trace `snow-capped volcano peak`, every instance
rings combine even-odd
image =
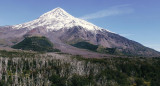
[[[58,7],[46,13],[39,17],[42,18],[46,18],[46,17],[50,18],[54,17],[52,18],[57,17],[74,17],[72,16],[62,9],[63,8]]]
[[[102,30],[102,28],[98,27],[95,25],[84,20],[76,18],[71,15],[65,11],[61,8],[57,7],[59,8],[56,8],[42,15],[37,19],[26,23],[20,24],[13,26],[14,29],[18,29],[25,28],[31,29],[42,26],[43,27],[44,27],[48,30],[50,31],[55,30],[63,29],[63,28],[67,29],[71,28],[75,26],[80,26],[86,29],[87,30],[94,31],[98,30]]]

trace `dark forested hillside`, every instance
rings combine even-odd
[[[94,45],[87,42],[79,42],[71,45],[78,48],[87,49],[93,51],[97,51],[95,50],[99,47],[96,45]]]
[[[78,48],[85,49],[96,52],[106,54],[112,54],[116,55],[120,55],[124,54],[115,48],[106,48],[102,46],[96,45],[94,45],[88,42],[82,41],[83,42],[78,42],[74,44],[70,44],[73,46]]]
[[[40,51],[47,52],[60,51],[58,50],[53,48],[53,44],[50,42],[48,38],[44,37],[26,37],[24,40],[17,44],[13,46],[12,47],[12,48],[26,50]]]

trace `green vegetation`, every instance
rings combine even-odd
[[[27,58],[33,58],[39,53],[31,52],[17,51],[12,51],[0,50],[0,57],[1,57],[5,58],[3,57],[9,58],[7,57],[12,58],[16,57]]]
[[[103,59],[87,58],[83,58],[80,56],[75,56],[71,58],[76,58],[81,61],[85,61],[90,62],[94,64],[100,64],[102,68],[104,68],[100,73],[95,76],[96,79],[103,77],[107,77],[106,78],[109,82],[110,80],[116,82],[118,85],[123,86],[159,86],[160,84],[160,79],[157,77],[160,77],[160,58],[111,58]],[[113,86],[115,86],[114,84]]]
[[[74,56],[63,54],[47,55],[38,53],[22,51],[1,51],[0,49],[0,86],[7,86],[14,85],[12,86],[23,85],[27,85],[36,86],[34,85],[43,86],[160,86],[160,58],[106,58],[102,59],[90,58],[84,58],[81,56]]]
[[[119,55],[123,55],[120,51],[115,48],[105,48],[102,46],[98,46],[97,51],[97,52],[106,54],[110,54]]]
[[[93,51],[97,51],[95,50],[99,47],[96,45],[94,45],[87,42],[79,42],[75,44],[73,44],[71,45],[78,48],[87,49]]]
[[[121,55],[123,54],[119,52],[121,51],[119,51],[115,48],[105,48],[102,46],[94,45],[87,42],[79,42],[71,45],[78,48],[80,48],[85,49],[96,52],[100,53],[109,54],[114,54]]]
[[[17,49],[27,50],[31,50],[41,52],[59,52],[59,50],[58,49],[54,49],[53,46],[53,44],[49,41],[50,40],[45,37],[26,37],[24,40],[17,44],[13,46],[12,47],[12,48]]]

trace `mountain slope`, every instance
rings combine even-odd
[[[44,14],[37,19],[29,22],[17,25],[10,26],[0,27],[0,46],[11,46],[21,41],[26,37],[31,36],[44,36],[48,38],[51,42],[55,44],[55,47],[66,53],[85,55],[90,53],[83,50],[79,49],[72,46],[69,44],[74,44],[76,43],[85,41],[91,44],[96,45],[100,45],[107,48],[115,48],[123,53],[130,55],[149,56],[160,56],[160,53],[152,49],[146,47],[134,41],[130,40],[115,33],[113,33],[105,29],[99,27],[86,21],[74,17],[62,9],[61,8],[57,8]]]

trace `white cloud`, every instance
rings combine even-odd
[[[152,48],[160,52],[160,47],[158,48]]]
[[[134,10],[128,6],[131,6],[127,4],[128,5],[120,5],[108,8],[109,9],[102,10],[94,13],[88,14],[79,18],[86,20],[100,18],[111,16],[117,15],[124,14],[132,13]]]
[[[146,44],[145,46],[152,48],[160,52],[160,44]]]

